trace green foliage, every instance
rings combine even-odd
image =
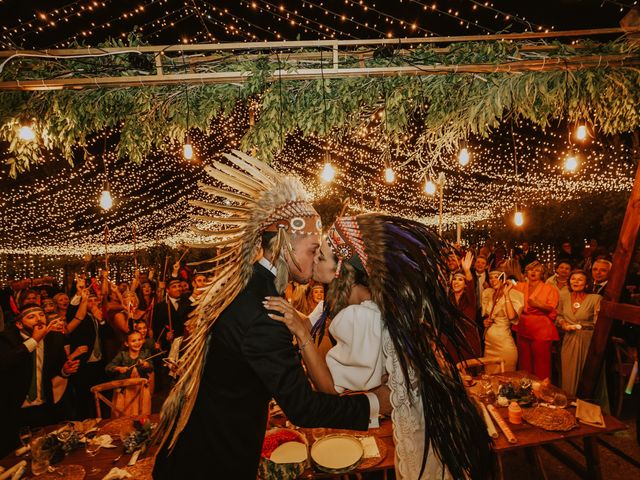
[[[640,71],[633,67],[609,67],[606,55],[628,55],[637,60],[638,47],[624,41],[605,43],[581,42],[580,48],[556,43],[557,49],[543,52],[522,49],[530,43],[493,42],[453,43],[444,54],[425,45],[391,58],[374,57],[364,60],[367,67],[454,65],[502,65],[517,60],[570,58],[596,55],[604,58],[598,65],[569,72],[559,63],[556,70],[496,73],[455,73],[418,76],[358,77],[331,79],[322,80],[278,81],[275,72],[279,67],[292,68],[266,55],[253,59],[231,55],[223,56],[189,67],[197,73],[244,71],[248,80],[241,84],[201,84],[115,88],[0,93],[0,140],[8,143],[10,171],[13,176],[40,161],[45,150],[58,149],[71,161],[75,147],[84,145],[88,137],[106,128],[119,126],[121,134],[116,149],[119,156],[139,163],[151,152],[183,139],[189,126],[207,132],[213,118],[228,115],[241,103],[259,102],[257,121],[247,131],[241,143],[245,150],[256,149],[259,157],[268,160],[282,147],[288,134],[325,136],[337,131],[350,131],[366,124],[372,113],[383,110],[385,93],[387,98],[386,127],[392,140],[405,134],[418,113],[423,122],[417,143],[430,145],[430,152],[437,155],[472,133],[487,137],[506,117],[521,118],[546,129],[554,119],[588,120],[605,135],[634,130],[640,125]],[[21,58],[8,63],[0,76],[1,80],[99,76],[150,75],[155,73],[153,54],[128,53],[116,56],[51,60]],[[37,142],[27,143],[17,138],[18,127],[26,121],[32,122],[39,136]],[[184,59],[165,56],[165,74],[185,71]],[[360,62],[355,54],[341,60],[341,67],[357,66]],[[115,40],[104,46],[134,47],[140,42],[132,36],[127,45]],[[318,64],[299,61],[297,68],[318,68]]]

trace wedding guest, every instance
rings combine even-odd
[[[44,426],[57,421],[53,407],[52,378],[59,375],[67,377],[78,370],[78,361],[68,361],[64,347],[64,335],[54,331],[55,324],[46,325],[46,317],[40,306],[27,304],[23,306],[14,326],[0,333],[0,377],[3,387],[0,392],[0,456],[4,456],[18,445],[18,431],[21,426]]]
[[[557,341],[559,337],[555,324],[559,294],[557,289],[549,284],[545,284],[543,279],[545,268],[539,261],[534,261],[525,267],[525,272],[528,282],[518,282],[516,288],[524,294],[524,305],[517,328],[517,341],[519,364],[519,368],[535,375],[540,379],[551,378],[551,349],[553,341]]]
[[[483,292],[482,305],[482,311],[485,329],[484,340],[485,349],[483,356],[501,357],[504,361],[505,371],[516,371],[518,352],[511,331],[511,326],[517,324],[521,313],[524,307],[524,295],[513,287],[513,283],[506,278],[505,272],[493,270],[489,274],[489,281],[491,286]],[[498,373],[500,367],[496,365],[487,365],[484,370],[488,373]]]
[[[559,326],[564,332],[561,350],[562,367],[561,372],[561,388],[571,396],[576,394],[578,384],[588,352],[600,305],[601,295],[587,293],[590,289],[587,273],[582,270],[573,270],[569,277],[569,289],[560,293],[557,322]]]
[[[554,275],[553,275],[546,280],[546,283],[555,286],[558,290],[560,292],[568,290],[568,286],[569,276],[571,272],[572,268],[572,264],[565,260],[561,260],[557,262]]]
[[[461,261],[460,264],[463,269],[453,273],[449,291],[449,296],[452,302],[458,309],[470,322],[463,322],[461,326],[466,343],[465,350],[460,352],[462,358],[458,357],[457,353],[448,348],[449,352],[456,363],[464,359],[476,358],[481,356],[482,349],[479,332],[477,326],[477,315],[474,282],[473,276],[471,272],[471,267],[473,260],[473,254],[469,251]]]
[[[593,293],[604,296],[606,286],[608,282],[608,277],[612,264],[611,262],[605,259],[598,259],[593,262],[591,270],[592,280],[593,278],[593,284],[592,289]]]
[[[519,256],[519,259],[523,272],[526,271],[526,267],[533,262],[537,260],[537,255],[531,250],[529,242],[525,241],[521,243],[521,252]]]

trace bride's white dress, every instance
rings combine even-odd
[[[422,461],[425,427],[421,397],[416,389],[408,389],[402,371],[392,340],[383,324],[380,312],[376,304],[370,300],[357,305],[349,306],[338,313],[328,329],[338,343],[326,355],[327,364],[332,374],[337,391],[352,390],[361,391],[370,389],[380,385],[382,377],[387,372],[389,376],[388,383],[391,393],[392,414],[396,478],[404,480],[430,480],[451,479],[449,472],[445,470],[443,478],[443,465],[430,448],[424,473],[419,477]]]

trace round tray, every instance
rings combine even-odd
[[[568,431],[578,426],[574,415],[566,410],[558,408],[551,408],[542,406],[538,406],[530,409],[523,409],[522,417],[527,423],[544,429],[550,431]]]
[[[330,434],[316,441],[312,446],[310,450],[310,455],[315,467],[324,472],[334,474],[340,474],[348,472],[358,467],[363,459],[364,450],[359,440],[354,436],[343,434]]]

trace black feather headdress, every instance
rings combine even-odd
[[[486,479],[493,476],[493,461],[486,427],[475,406],[467,394],[455,364],[445,345],[445,339],[457,353],[464,348],[465,342],[460,324],[467,321],[451,302],[446,293],[445,245],[437,235],[421,223],[403,218],[378,214],[367,214],[354,217],[339,217],[329,231],[328,240],[339,261],[338,270],[344,261],[367,271],[372,298],[380,309],[383,320],[398,356],[406,385],[416,384],[422,401],[425,425],[425,438],[423,456],[423,470],[430,445],[454,478]]]

